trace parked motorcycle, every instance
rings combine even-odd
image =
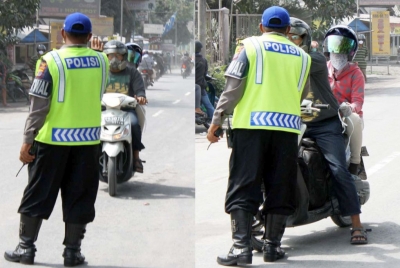
[[[306,128],[306,124],[301,124],[301,133],[299,136],[299,159],[296,194],[297,198],[297,207],[295,213],[288,218],[286,224],[287,228],[309,224],[330,217],[335,224],[340,227],[347,227],[352,224],[350,216],[345,217],[340,215],[338,200],[332,194],[332,176],[327,163],[324,157],[315,141],[309,138],[303,138]],[[368,201],[370,194],[370,189],[362,159],[358,171],[358,176],[353,176],[361,205],[363,205]],[[262,238],[264,234],[264,215],[262,215],[262,205],[256,217],[252,229],[252,245],[254,250],[262,252],[263,242]],[[323,105],[314,105],[309,101],[303,101],[301,110],[302,114],[311,115],[313,111],[319,111],[319,108],[327,108]],[[363,146],[361,154],[361,158],[369,155],[365,146]]]
[[[100,165],[100,180],[109,184],[108,192],[111,197],[117,195],[117,184],[128,181],[134,175],[133,160],[131,128],[131,113],[126,111],[135,109],[141,126],[144,122],[144,112],[141,107],[137,105],[136,99],[126,95],[117,93],[108,93],[103,95],[102,102],[101,132],[100,137],[101,144]]]
[[[215,78],[208,74],[207,73],[206,78],[206,79],[208,87],[208,97],[210,100],[211,104],[213,104],[215,109],[219,99],[216,95],[217,91],[217,89],[214,83],[216,80]],[[207,129],[209,128],[210,124],[212,118],[208,118],[207,116],[203,116],[199,114],[195,113],[195,123],[198,125],[202,125]],[[207,111],[204,105],[201,105],[201,110],[207,115]]]
[[[15,102],[20,98],[24,98],[29,104],[29,96],[28,92],[30,88],[31,84],[29,77],[26,73],[27,68],[23,68],[19,69],[16,69],[8,73],[6,79],[7,95],[11,98],[13,102]]]

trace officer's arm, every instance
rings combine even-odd
[[[220,97],[217,107],[216,107],[212,121],[212,124],[217,125],[221,125],[227,116],[233,113],[234,109],[239,102],[243,96],[245,88],[247,78],[248,66],[248,62],[246,53],[243,48],[239,55],[235,55],[225,74],[226,78],[226,83],[224,91]]]
[[[30,97],[31,104],[30,108],[30,112],[26,121],[24,133],[23,138],[23,142],[28,144],[32,144],[35,137],[44,124],[47,115],[50,109],[50,100],[52,85],[52,78],[48,69],[46,61],[42,61],[39,68],[29,93],[31,98]]]

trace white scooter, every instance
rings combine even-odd
[[[102,148],[100,158],[100,180],[109,184],[108,192],[110,196],[116,196],[117,183],[127,182],[133,175],[133,160],[131,128],[131,114],[127,110],[135,109],[140,123],[142,131],[143,129],[145,118],[145,111],[137,102],[135,98],[123,94],[115,93],[105,93],[102,99],[102,106],[101,127],[100,139]]]

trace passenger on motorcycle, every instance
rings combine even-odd
[[[342,132],[342,127],[338,112],[342,110],[331,90],[328,78],[328,71],[324,55],[317,51],[310,51],[312,30],[304,21],[291,17],[291,28],[288,37],[291,41],[305,50],[311,57],[312,62],[310,71],[311,89],[307,98],[317,104],[329,104],[331,109],[321,110],[320,112],[308,117],[302,117],[302,121],[307,125],[307,129],[303,137],[314,138],[316,142],[328,163],[334,179],[333,184],[333,188],[336,196],[339,202],[340,211],[342,216],[350,216],[352,221],[352,244],[367,244],[367,237],[360,220],[360,204],[353,178],[347,168],[345,152],[344,139]],[[342,147],[337,145],[343,144]]]
[[[334,26],[326,33],[324,43],[324,51],[330,54],[330,61],[328,62],[329,80],[332,90],[336,98],[341,105],[342,115],[346,117],[344,122],[347,124],[346,133],[350,138],[350,148],[351,154],[349,171],[353,174],[357,175],[358,167],[361,160],[360,156],[362,143],[362,133],[364,125],[363,120],[363,113],[362,108],[364,101],[364,92],[365,82],[363,74],[361,70],[357,64],[351,62],[357,51],[358,47],[358,41],[355,32],[347,26]]]
[[[137,99],[139,105],[144,105],[147,103],[146,94],[142,78],[140,73],[134,67],[128,66],[127,58],[128,56],[128,51],[125,45],[121,41],[113,40],[106,43],[103,51],[108,57],[110,65],[110,69],[109,80],[106,89],[106,93],[119,93],[128,95]],[[143,173],[143,165],[139,155],[140,151],[145,148],[141,141],[142,136],[142,132],[135,109],[127,111],[134,115],[131,116],[132,138],[132,148],[134,160],[134,168],[136,172]]]
[[[127,61],[129,66],[133,67],[137,69],[142,60],[142,48],[136,43],[127,43],[125,45],[128,51]]]
[[[214,105],[211,103],[206,90],[207,84],[205,78],[207,74],[208,70],[208,65],[207,60],[203,57],[201,53],[202,47],[203,47],[201,42],[196,40],[195,45],[195,79],[195,83],[201,87],[201,103],[205,106],[207,113],[207,118],[212,119],[214,112]]]
[[[147,50],[143,50],[142,62],[139,65],[140,69],[143,70],[147,70],[145,71],[149,74],[151,85],[153,85],[154,81],[154,70],[153,72],[154,61],[152,57],[149,54]]]

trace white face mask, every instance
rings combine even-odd
[[[43,55],[45,53],[42,51],[37,52],[41,55]]]
[[[347,54],[342,54],[330,53],[330,60],[333,67],[338,71],[343,69],[346,65],[348,61],[348,57]]]

